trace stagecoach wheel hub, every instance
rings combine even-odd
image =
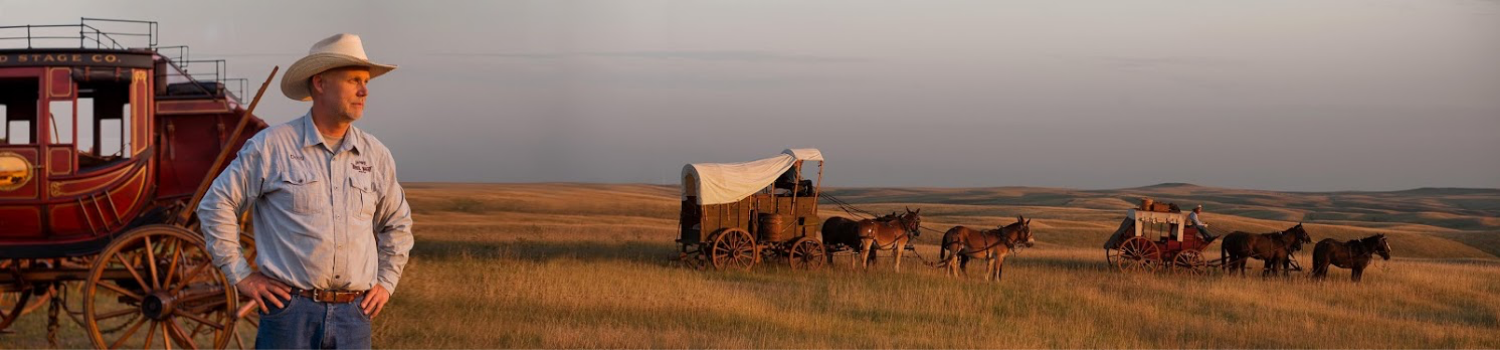
[[[175,307],[176,298],[163,292],[158,291],[145,296],[140,306],[142,314],[151,319],[156,320],[161,320],[172,314]]]

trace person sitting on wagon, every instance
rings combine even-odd
[[[1208,224],[1201,221],[1200,216],[1203,206],[1198,204],[1188,216],[1188,220],[1195,228],[1202,239],[1207,243],[1210,243],[1217,238],[1210,234],[1207,228]]]
[[[797,171],[800,169],[801,161],[797,161],[797,164],[786,171],[775,181],[773,185],[775,189],[786,189],[789,194],[799,196],[810,196],[812,192],[812,180],[805,180],[798,181]],[[796,191],[799,193],[792,193]]]

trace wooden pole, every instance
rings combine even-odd
[[[230,155],[239,151],[232,147],[240,139],[265,91],[276,74],[279,70],[279,66],[275,66],[256,94],[251,103],[242,116],[227,142],[223,147],[201,182],[188,204],[181,212],[177,214],[175,222],[180,224],[187,223],[194,213],[197,206]]]

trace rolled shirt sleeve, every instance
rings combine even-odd
[[[255,137],[246,142],[236,158],[215,179],[196,209],[208,252],[214,265],[222,270],[232,286],[238,283],[249,276],[253,271],[243,255],[241,249],[239,219],[260,195],[261,184],[264,180],[263,171],[263,160]]]

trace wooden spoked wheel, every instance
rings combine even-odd
[[[825,267],[827,263],[827,253],[822,243],[815,239],[804,238],[793,243],[788,256],[790,265],[795,269],[812,270],[819,270]]]
[[[1120,244],[1120,255],[1115,259],[1117,267],[1123,272],[1154,272],[1159,266],[1157,259],[1160,257],[1160,251],[1156,244],[1143,237],[1131,237]]]
[[[711,244],[709,252],[713,266],[717,269],[730,269],[747,270],[754,265],[758,257],[758,250],[753,238],[747,231],[736,228],[732,228],[723,231],[716,235]]]
[[[1172,271],[1178,273],[1182,273],[1192,275],[1204,275],[1207,273],[1208,265],[1207,261],[1203,258],[1201,252],[1196,250],[1185,250],[1180,252],[1173,258]]]
[[[150,225],[131,230],[113,241],[97,258],[83,287],[84,325],[94,346],[101,349],[129,348],[201,348],[205,347],[224,348],[230,340],[235,324],[234,312],[237,308],[236,294],[220,271],[214,267],[198,235],[183,228],[167,225]],[[101,327],[131,315],[139,316],[121,331],[106,334]]]

